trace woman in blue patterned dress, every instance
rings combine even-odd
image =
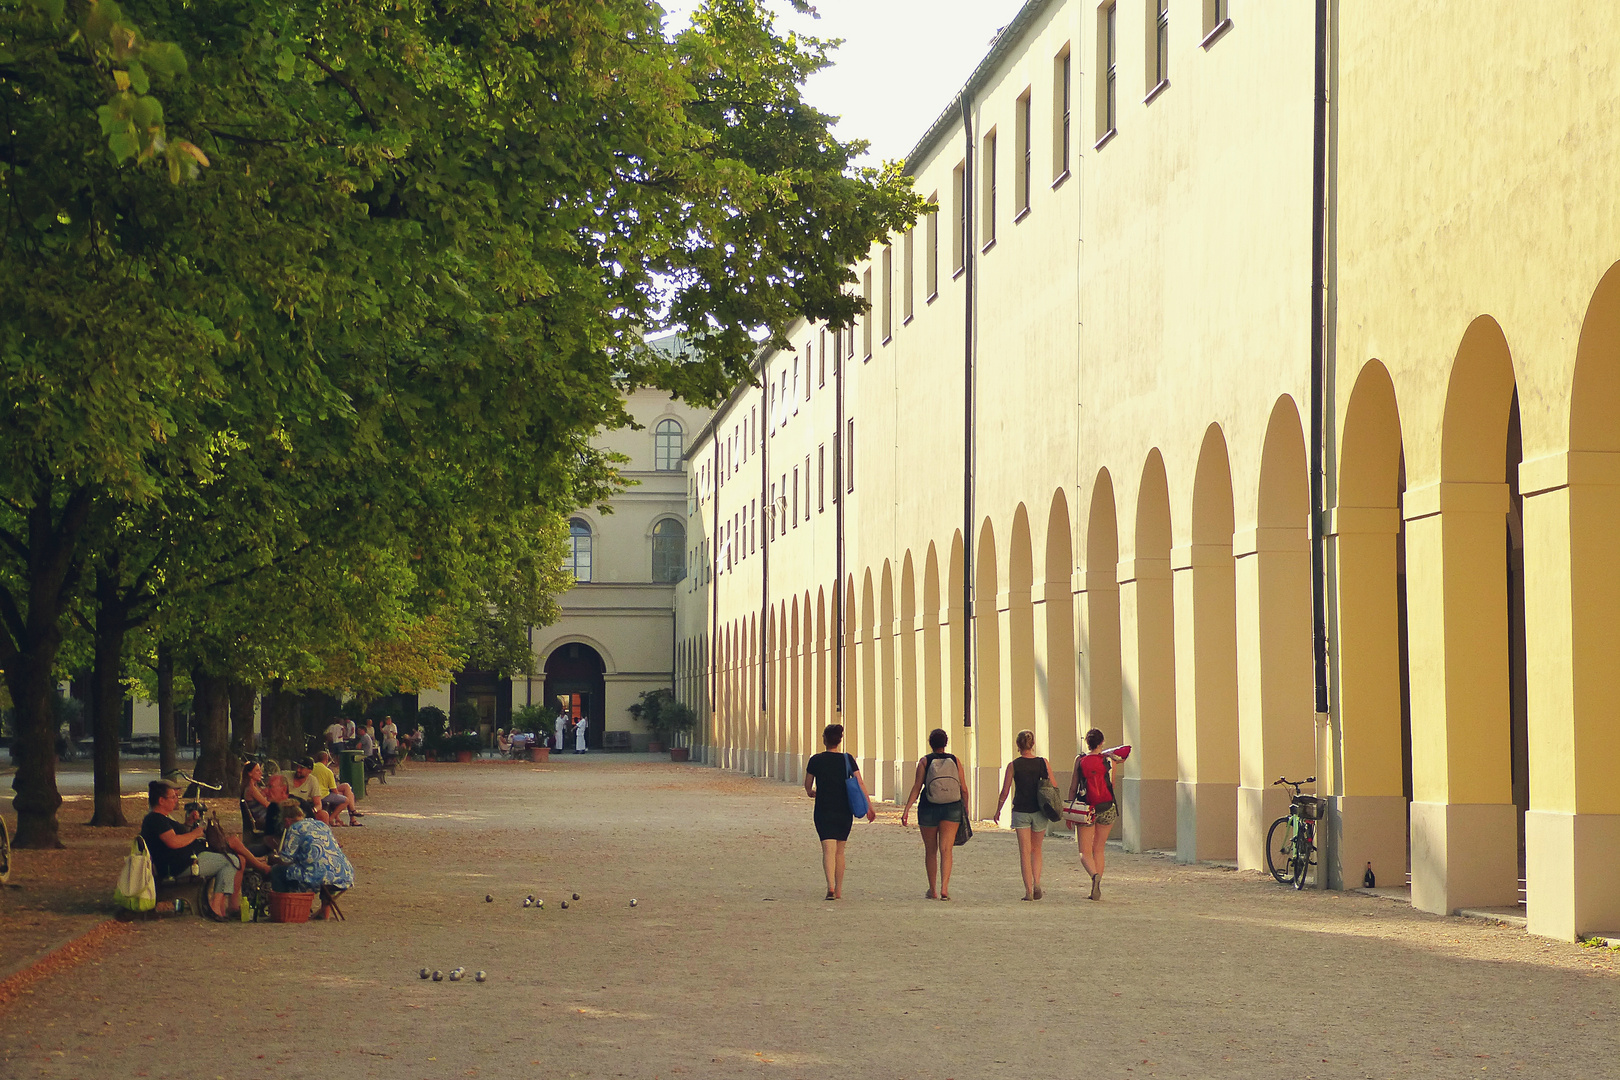
[[[282,836],[278,853],[280,863],[271,871],[271,889],[280,892],[320,892],[324,885],[340,891],[353,887],[354,869],[326,824],[305,817],[301,807],[294,799],[281,803]],[[324,898],[318,918],[327,919],[331,917],[330,905]]]

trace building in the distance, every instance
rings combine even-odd
[[[672,687],[674,666],[674,596],[686,571],[688,480],[683,452],[688,439],[707,423],[711,411],[693,407],[659,390],[643,389],[630,394],[625,406],[637,426],[602,433],[596,445],[629,459],[617,468],[630,485],[610,502],[610,514],[590,508],[577,511],[570,520],[570,548],[566,565],[578,583],[560,598],[562,616],[555,625],[533,629],[534,675],[504,680],[494,672],[466,669],[448,687],[420,695],[420,705],[435,705],[448,711],[457,701],[472,700],[486,726],[509,728],[512,711],[530,703],[563,707],[589,718],[589,746],[645,750],[649,735],[627,712],[644,691]],[[675,348],[677,339],[670,337],[650,342],[656,348]]]

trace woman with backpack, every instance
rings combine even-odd
[[[812,756],[808,761],[804,785],[807,796],[815,798],[814,821],[822,849],[827,888],[826,900],[841,899],[841,889],[845,868],[845,846],[852,827],[854,814],[849,783],[852,779],[865,798],[866,808],[863,813],[869,822],[875,821],[875,811],[854,757],[840,750],[845,726],[833,723],[824,729],[823,740],[827,751]]]
[[[1024,901],[1037,901],[1043,898],[1041,883],[1042,865],[1042,843],[1050,820],[1042,810],[1038,794],[1041,781],[1049,781],[1055,789],[1055,777],[1047,760],[1034,754],[1035,735],[1030,729],[1018,732],[1015,743],[1020,754],[1006,768],[996,812],[997,819],[1011,791],[1013,797],[1012,810],[1012,826],[1017,837],[1022,875],[1025,887]]]
[[[1125,760],[1132,750],[1129,744],[1101,751],[1104,735],[1100,730],[1093,728],[1086,735],[1087,752],[1076,758],[1068,801],[1073,802],[1078,796],[1092,808],[1094,824],[1078,826],[1078,845],[1082,865],[1091,877],[1090,900],[1101,900],[1101,882],[1104,866],[1106,841],[1113,824],[1119,819],[1115,794],[1111,781],[1112,764]]]
[[[913,785],[902,813],[901,823],[905,828],[914,801],[918,807],[918,823],[925,847],[925,864],[929,885],[925,898],[948,900],[956,836],[965,819],[968,790],[960,763],[956,756],[945,752],[948,736],[945,730],[936,728],[929,735],[930,753],[918,761]]]

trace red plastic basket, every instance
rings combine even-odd
[[[304,892],[286,893],[271,891],[269,895],[269,907],[270,921],[274,923],[305,923],[309,921],[313,904],[316,898],[316,893]]]

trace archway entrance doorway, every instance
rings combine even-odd
[[[602,748],[605,722],[605,665],[599,653],[590,646],[578,641],[557,646],[548,657],[545,666],[545,700],[557,706],[569,719],[588,718],[587,747],[594,750]],[[571,739],[563,750],[571,750],[573,746]]]

